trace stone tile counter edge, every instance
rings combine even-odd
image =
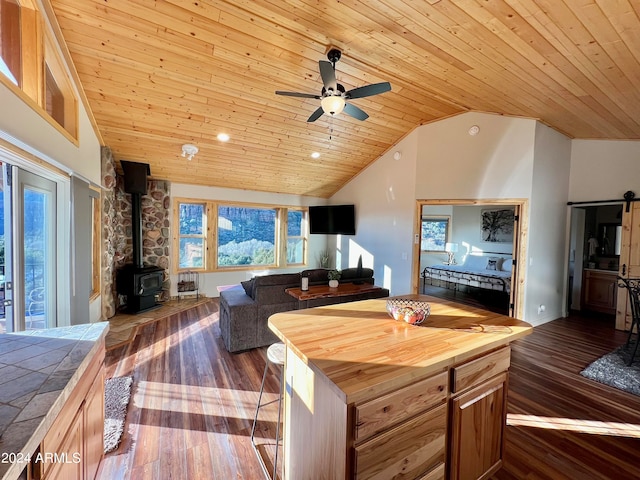
[[[35,452],[94,357],[100,351],[109,328],[108,322],[97,323],[5,334],[0,334],[0,478],[4,480],[18,478],[33,456]]]

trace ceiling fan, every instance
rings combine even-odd
[[[324,113],[333,116],[337,115],[343,111],[347,114],[359,120],[364,120],[368,118],[368,114],[358,107],[346,102],[349,100],[371,96],[386,92],[391,90],[391,86],[389,82],[384,82],[362,86],[346,91],[344,87],[337,82],[335,74],[335,65],[341,57],[341,51],[336,49],[331,49],[327,55],[329,61],[319,60],[319,67],[320,73],[324,84],[320,95],[282,91],[276,91],[275,94],[296,97],[317,99],[321,100],[321,106],[311,114],[306,122],[313,122],[319,118]]]

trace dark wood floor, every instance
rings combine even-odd
[[[107,356],[107,376],[134,374],[134,389],[123,440],[119,448],[103,458],[98,478],[107,480],[130,479],[179,479],[194,478],[254,480],[264,478],[250,443],[250,430],[265,362],[265,348],[233,355],[224,350],[217,321],[217,302],[213,301],[142,327],[133,343],[110,351]],[[537,327],[533,334],[513,344],[510,384],[505,466],[493,478],[497,480],[526,479],[640,479],[640,398],[583,378],[578,374],[587,364],[624,342],[627,336],[614,330],[610,321],[593,318],[569,317]],[[264,409],[258,433],[259,441],[267,443],[275,435],[276,409],[274,405]],[[267,378],[268,399],[276,398],[278,387],[276,371]]]

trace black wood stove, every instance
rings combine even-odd
[[[143,262],[142,233],[142,221],[141,198],[147,191],[147,177],[150,173],[149,164],[121,161],[124,172],[124,191],[131,194],[132,216],[133,263],[125,265],[116,272],[116,287],[118,294],[127,296],[127,311],[134,313],[142,312],[159,306],[156,301],[156,297],[162,290],[164,275],[164,270],[156,266],[145,266]]]

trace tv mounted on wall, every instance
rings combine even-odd
[[[327,205],[325,206],[309,206],[309,225],[311,234],[332,234],[355,235],[355,205]]]

